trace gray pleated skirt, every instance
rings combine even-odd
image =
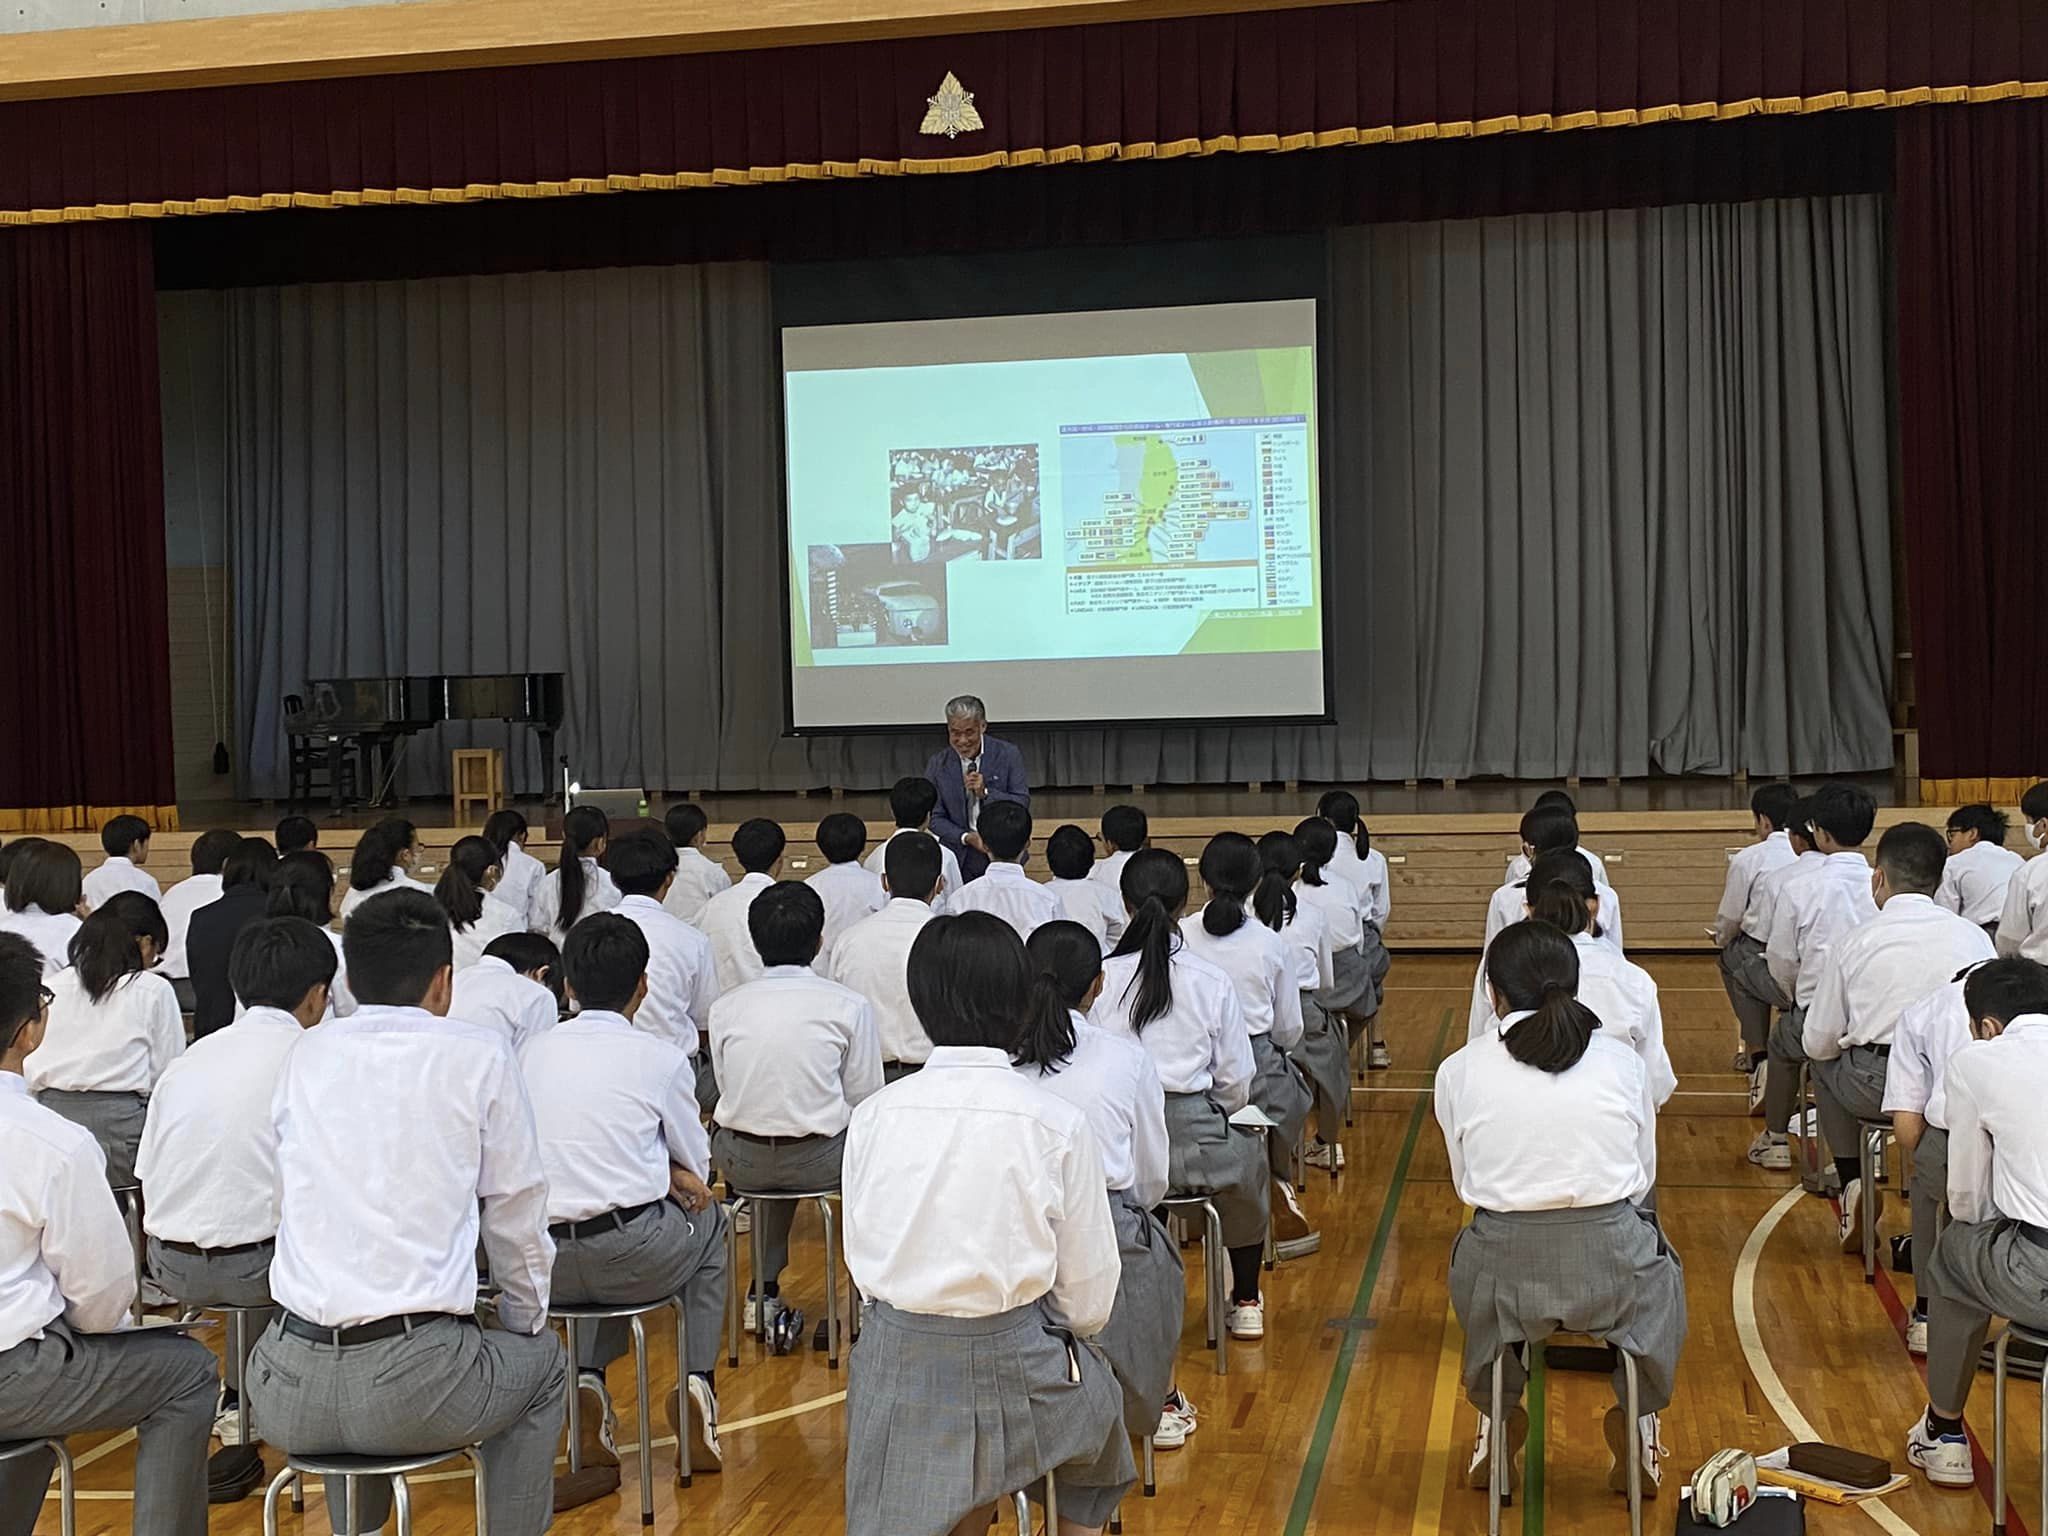
[[[43,1106],[90,1131],[104,1154],[109,1185],[116,1190],[137,1185],[136,1163],[146,1118],[148,1097],[140,1093],[116,1091],[80,1091],[45,1089],[35,1096]]]
[[[1203,1195],[1216,1206],[1222,1225],[1225,1245],[1232,1248],[1264,1243],[1269,1217],[1269,1170],[1261,1135],[1232,1125],[1223,1111],[1206,1093],[1167,1094],[1165,1116],[1169,1140],[1169,1190],[1173,1195]]]
[[[1288,1178],[1293,1149],[1299,1143],[1314,1098],[1302,1071],[1278,1046],[1269,1033],[1250,1037],[1255,1070],[1250,1087],[1251,1101],[1278,1124],[1265,1138],[1269,1168],[1275,1177]]]
[[[1333,1012],[1347,1010],[1369,1013],[1376,1007],[1373,977],[1366,957],[1356,946],[1334,953],[1332,985],[1313,994],[1316,1001],[1324,1008]],[[1368,948],[1377,946],[1377,937],[1368,929],[1365,941]]]
[[[1123,1389],[1125,1431],[1133,1438],[1153,1433],[1167,1392],[1173,1384],[1175,1356],[1184,1318],[1185,1282],[1182,1255],[1161,1223],[1132,1200],[1128,1191],[1111,1191],[1110,1205],[1118,1236],[1122,1270],[1114,1308],[1108,1325],[1095,1340]]]
[[[1332,1017],[1314,994],[1305,992],[1301,994],[1304,1023],[1304,1037],[1289,1054],[1305,1075],[1326,1136],[1342,1123],[1350,1089],[1348,1042],[1342,1023]]]
[[[1092,1526],[1103,1526],[1136,1477],[1124,1424],[1122,1388],[1095,1344],[1072,1339],[1043,1300],[996,1316],[966,1319],[907,1313],[881,1303],[871,1303],[850,1358],[846,1418],[846,1530],[849,1536],[946,1536],[960,1520],[1056,1474],[1061,1516]]]

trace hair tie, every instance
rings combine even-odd
[[[1571,984],[1557,979],[1550,979],[1543,982],[1540,993],[1546,998],[1557,993],[1572,995],[1575,991],[1575,987]]]

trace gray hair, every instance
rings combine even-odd
[[[985,722],[987,717],[984,703],[980,698],[972,695],[960,695],[949,700],[945,707],[945,718],[971,718]]]

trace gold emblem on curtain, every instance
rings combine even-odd
[[[955,138],[961,133],[982,130],[985,125],[974,105],[974,94],[964,89],[954,73],[948,70],[936,94],[927,98],[928,108],[919,130],[922,134]]]

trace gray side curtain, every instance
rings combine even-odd
[[[1853,770],[1889,766],[1890,568],[1884,205],[1873,197],[1371,227],[1331,233],[1326,408],[1335,727],[1016,732],[1043,784]],[[284,792],[280,699],[313,676],[540,670],[569,675],[563,750],[583,782],[675,789],[873,788],[921,767],[939,732],[784,740],[779,381],[767,268],[713,265],[166,294],[162,305],[165,391],[186,436],[166,443],[176,518],[227,515],[236,606],[238,770],[244,795]],[[523,731],[446,727],[419,738],[402,786],[424,794],[445,788],[450,746],[505,745],[518,791],[538,789],[543,768]]]

